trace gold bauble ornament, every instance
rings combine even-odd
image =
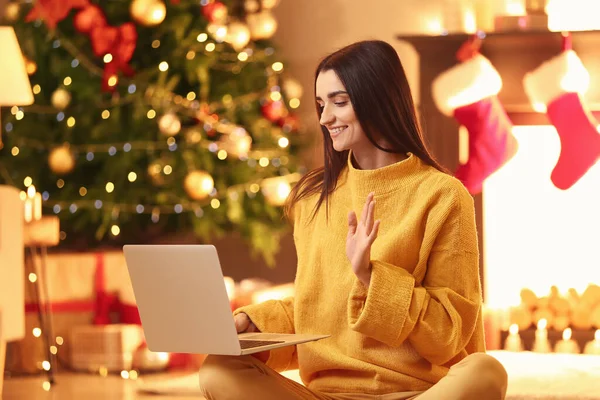
[[[262,0],[261,4],[262,4],[263,9],[271,9],[275,7],[279,4],[280,0]]]
[[[156,26],[163,22],[166,16],[166,6],[162,0],[132,0],[130,7],[130,13],[133,19],[138,23],[145,26]]]
[[[207,172],[203,171],[191,171],[186,177],[184,181],[184,188],[189,197],[195,200],[202,200],[209,196],[209,194],[213,191],[214,187],[214,181],[212,177]]]
[[[228,27],[226,36],[225,41],[231,44],[236,51],[240,51],[249,43],[250,39],[250,31],[247,25],[241,22],[233,21],[235,22],[230,23]]]
[[[264,10],[260,12],[255,14],[251,14],[247,16],[247,21],[248,25],[251,35],[252,39],[256,40],[267,39],[273,36],[277,28],[277,22],[275,18],[269,10]]]
[[[50,168],[55,174],[62,175],[66,174],[72,171],[75,165],[75,161],[73,156],[68,145],[63,145],[53,149],[49,155],[48,161]]]
[[[53,93],[51,97],[51,102],[54,107],[59,110],[64,110],[69,106],[71,99],[71,93],[66,90],[62,88],[57,88]]]
[[[219,140],[218,144],[220,148],[235,156],[240,157],[246,157],[251,148],[252,139],[244,128],[240,127],[235,127],[229,134],[225,135]]]
[[[172,136],[176,135],[180,132],[181,128],[181,123],[179,119],[176,114],[172,113],[168,113],[161,116],[158,122],[159,129],[161,133],[167,136]]]
[[[5,9],[4,14],[5,19],[9,22],[14,22],[19,18],[20,10],[20,6],[18,2],[11,2],[6,5]]]

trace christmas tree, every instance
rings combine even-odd
[[[279,0],[214,1],[180,0],[41,0],[9,2],[4,21],[15,27],[35,97],[33,106],[2,109],[3,147],[0,151],[0,182],[27,190],[31,185],[43,195],[44,213],[56,213],[61,221],[61,246],[91,249],[108,244],[150,242],[174,233],[191,232],[203,242],[229,232],[239,232],[271,263],[281,236],[288,227],[280,207],[302,172],[297,155],[302,145],[293,109],[298,107],[302,89],[286,72],[284,65],[269,40],[278,25],[271,10]]]

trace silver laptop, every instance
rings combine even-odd
[[[154,352],[192,353],[201,354],[242,355],[323,339],[330,335],[312,335],[261,333],[249,333],[237,334],[216,248],[211,245],[125,245],[123,249],[148,348]]]

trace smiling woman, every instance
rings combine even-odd
[[[506,373],[499,363],[485,354],[481,305],[477,238],[472,197],[460,182],[444,172],[432,158],[423,141],[406,77],[397,53],[389,44],[379,41],[366,41],[350,45],[326,57],[317,68],[315,82],[317,112],[322,128],[325,153],[324,166],[308,173],[294,188],[287,205],[288,215],[294,220],[294,236],[298,257],[294,297],[244,307],[234,312],[241,333],[251,326],[262,332],[331,335],[327,339],[272,351],[259,357],[208,357],[200,372],[200,384],[209,399],[243,398],[246,390],[265,400],[286,398],[331,399],[400,399],[503,399],[506,388]],[[274,372],[298,366],[304,387]]]

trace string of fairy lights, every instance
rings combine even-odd
[[[231,110],[257,100],[267,100],[271,105],[276,119],[286,114],[287,108],[294,109],[299,107],[302,88],[294,79],[281,79],[284,66],[280,61],[266,65],[267,91],[248,93],[234,98],[230,95],[223,96],[221,100],[208,103],[206,82],[201,81],[199,92],[191,91],[183,96],[168,90],[163,86],[149,86],[143,94],[145,101],[151,106],[145,115],[149,119],[158,118],[157,124],[160,131],[166,138],[157,140],[133,141],[119,143],[59,144],[46,142],[19,134],[9,152],[16,158],[21,153],[20,148],[25,146],[43,151],[50,150],[48,161],[52,170],[59,174],[68,174],[83,157],[89,162],[102,153],[111,157],[120,152],[141,151],[176,151],[181,146],[196,146],[212,153],[221,161],[233,156],[255,168],[271,166],[278,169],[280,176],[254,180],[229,187],[222,193],[218,192],[210,175],[203,171],[197,171],[192,162],[184,160],[189,173],[183,184],[189,198],[180,198],[170,204],[145,204],[87,199],[88,188],[81,186],[78,191],[80,197],[71,201],[54,201],[46,190],[42,193],[45,207],[57,214],[67,210],[73,213],[80,209],[99,209],[110,206],[115,221],[121,212],[128,213],[149,214],[153,222],[158,222],[161,214],[177,214],[192,211],[198,218],[203,215],[203,207],[219,208],[224,199],[234,199],[243,194],[253,198],[261,189],[269,204],[281,205],[291,190],[291,184],[299,179],[299,173],[290,174],[286,168],[289,158],[281,153],[291,144],[287,135],[294,127],[286,123],[280,128],[273,127],[275,148],[252,149],[252,138],[245,129],[219,117],[218,112]],[[237,74],[250,62],[263,62],[274,54],[274,48],[256,49],[246,45],[249,40],[243,35],[232,35],[232,24],[210,23],[206,32],[199,33],[186,50],[174,55],[192,61],[200,52],[217,60],[210,68],[227,70]],[[73,128],[77,123],[75,116],[65,114],[72,98],[67,88],[74,82],[68,75],[63,78],[62,85],[51,94],[51,106],[35,105],[27,107],[13,107],[11,111],[15,121],[5,124],[6,132],[12,132],[17,123],[25,118],[27,113],[55,114],[58,122],[64,122],[67,128]],[[67,38],[56,29],[52,42],[53,49],[63,48],[72,57],[71,68],[83,67],[93,75],[102,76],[103,69],[85,55]],[[98,104],[102,119],[107,121],[111,116],[111,109],[136,100],[134,96],[121,96]],[[173,167],[166,162],[152,162],[145,172],[152,178],[171,175]],[[127,85],[127,92],[132,95],[138,91],[135,81],[130,78],[113,76],[108,81],[108,86]],[[185,130],[179,141],[174,137],[182,131],[180,116],[189,116],[199,121],[198,125]],[[159,61],[156,67],[162,73],[167,73],[169,66],[168,61]],[[28,73],[34,74],[37,68],[36,62],[25,60]],[[128,182],[135,182],[140,171],[127,171]],[[226,41],[237,50],[237,54],[218,51],[227,46]],[[220,134],[219,140],[211,140],[202,133],[215,132]],[[108,180],[105,186],[106,193],[112,193],[116,185]],[[55,182],[59,190],[69,183],[61,177]],[[36,82],[32,88],[35,95],[41,94],[43,88]],[[114,235],[119,235],[120,229],[115,222],[109,230]],[[151,47],[157,49],[162,45],[159,39],[152,40]],[[108,53],[101,59],[105,63],[112,62],[112,55]],[[26,188],[35,183],[27,176],[23,182]],[[283,104],[282,90],[286,92],[287,104]],[[170,109],[160,116],[156,110]],[[246,43],[235,43],[236,37]],[[201,6],[206,6],[209,2],[203,1]]]

